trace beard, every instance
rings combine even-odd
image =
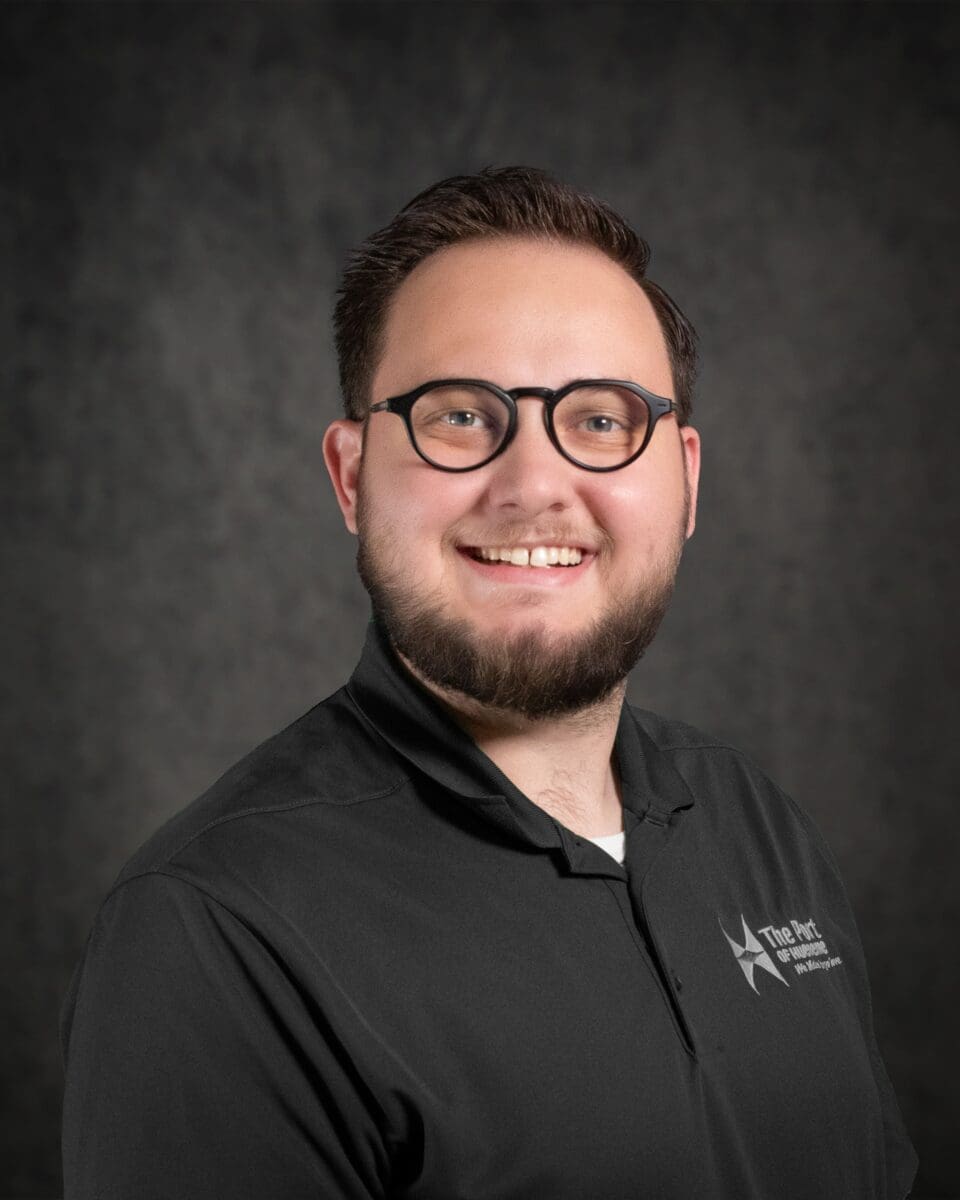
[[[377,617],[394,647],[423,678],[441,690],[459,693],[486,707],[529,719],[545,719],[582,712],[609,698],[651,644],[669,604],[685,539],[689,493],[675,541],[666,555],[628,594],[615,597],[580,634],[551,633],[546,621],[533,621],[510,636],[495,632],[482,636],[463,619],[450,616],[439,592],[427,593],[410,580],[409,564],[401,561],[388,530],[374,532],[366,513],[361,482],[357,514],[359,545],[356,565]],[[511,545],[509,538],[496,544]]]

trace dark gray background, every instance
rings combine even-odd
[[[701,517],[663,633],[631,683],[632,699],[706,727],[743,746],[818,819],[843,868],[871,963],[878,1033],[924,1166],[922,1195],[959,1195],[957,1063],[957,576],[958,8],[932,5],[414,4],[4,6],[0,13],[2,72],[2,592],[3,786],[2,1193],[33,1197],[57,1195],[60,1064],[55,1031],[58,1006],[97,905],[128,853],[242,753],[338,686],[354,663],[368,610],[319,456],[322,431],[339,406],[328,316],[344,252],[434,178],[492,163],[541,164],[617,205],[654,246],[653,276],[673,293],[701,330],[704,364],[695,411],[706,455]],[[783,1061],[818,1052],[785,1040]]]

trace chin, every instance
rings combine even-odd
[[[480,614],[475,606],[452,616],[477,635],[515,634],[525,630],[536,631],[540,634],[568,637],[578,632],[583,632],[588,623],[583,617],[577,618],[561,605],[550,604],[545,598],[534,597],[532,601],[516,601],[491,607],[489,611]]]

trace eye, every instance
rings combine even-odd
[[[487,423],[486,415],[473,411],[464,409],[462,410],[450,410],[437,416],[440,421],[451,426],[459,428],[483,428]]]
[[[601,434],[614,432],[618,429],[624,428],[623,424],[615,418],[604,414],[596,414],[583,419],[582,424],[585,429],[588,433],[596,433]]]

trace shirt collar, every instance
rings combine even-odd
[[[356,707],[389,745],[420,772],[470,804],[487,819],[538,848],[569,848],[574,836],[554,818],[523,794],[399,662],[383,628],[374,618],[370,623],[361,658],[345,689]],[[644,819],[665,823],[672,814],[693,805],[693,798],[686,785],[626,704],[623,705],[613,751],[619,774],[626,827]]]

